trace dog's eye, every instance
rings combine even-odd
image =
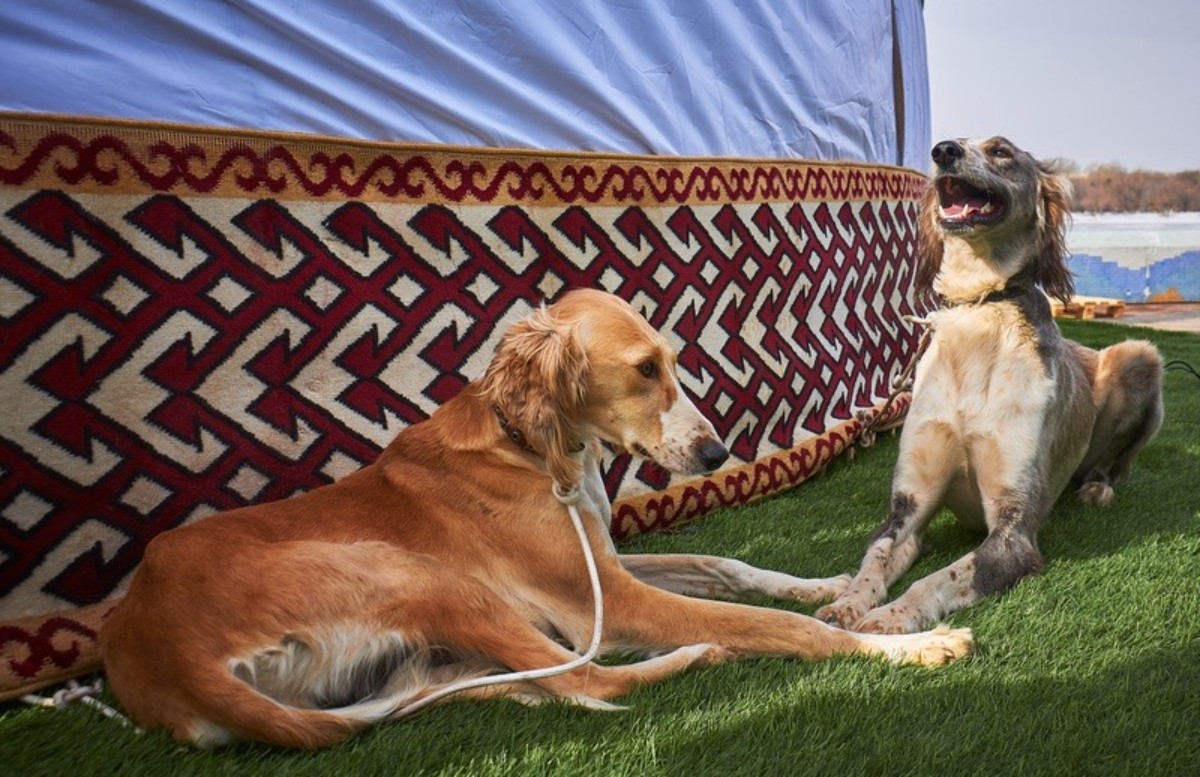
[[[639,372],[646,378],[654,378],[658,372],[657,364],[651,360],[647,360],[639,365],[638,368]]]
[[[989,152],[992,157],[1000,159],[1008,159],[1012,157],[1011,152],[1006,148],[997,146],[992,148]]]

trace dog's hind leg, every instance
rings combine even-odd
[[[1097,405],[1097,416],[1088,452],[1072,480],[1083,502],[1107,507],[1113,497],[1113,486],[1127,476],[1141,448],[1152,439],[1161,425],[1163,414],[1162,395],[1162,361],[1158,351],[1145,341],[1127,341],[1104,349],[1099,355],[1094,388]]]
[[[554,700],[562,700],[592,709],[609,710],[622,708],[610,705],[608,701],[622,697],[638,686],[655,683],[692,668],[715,664],[732,658],[732,653],[714,644],[693,644],[672,650],[666,654],[629,664],[608,666],[592,663],[564,674],[532,681],[499,683],[495,685],[469,688],[451,697],[455,700],[481,700],[505,698],[532,705]],[[572,653],[567,660],[577,657]]]

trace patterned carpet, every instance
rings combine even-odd
[[[0,113],[0,446],[0,698],[97,666],[94,631],[153,536],[180,523],[251,502],[278,499],[332,480],[371,460],[399,430],[422,419],[482,372],[505,326],[571,287],[601,287],[629,299],[680,351],[681,380],[732,448],[731,462],[711,477],[683,482],[621,455],[607,468],[617,538],[669,526],[796,485],[835,458],[859,433],[854,411],[879,404],[916,341],[908,323],[915,206],[924,178],[907,170],[878,166],[771,160],[689,159],[373,144],[328,138]]]

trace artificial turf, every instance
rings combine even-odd
[[[948,619],[976,631],[976,654],[944,668],[895,667],[867,658],[839,658],[824,662],[756,659],[702,669],[634,692],[623,712],[592,712],[557,704],[528,709],[510,701],[442,705],[403,722],[379,726],[327,751],[295,754],[246,743],[208,753],[180,747],[162,733],[135,734],[79,705],[57,712],[11,704],[0,706],[0,770],[5,774],[581,774],[598,775],[853,774],[1200,774],[1200,379],[1172,370],[1165,378],[1166,418],[1160,434],[1145,450],[1109,509],[1082,506],[1070,493],[1061,499],[1039,539],[1047,564],[1044,574]],[[726,510],[675,532],[635,538],[622,549],[638,552],[697,552],[737,557],[756,565],[814,577],[854,571],[870,532],[884,516],[897,445],[893,437],[834,465],[824,476],[784,495],[748,507]],[[1066,336],[1097,347],[1131,336],[1153,340],[1168,359],[1183,359],[1200,369],[1200,337],[1094,323],[1064,322]],[[942,514],[927,534],[927,553],[895,591],[968,551],[981,539]]]

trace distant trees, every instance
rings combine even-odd
[[[1165,212],[1200,211],[1200,170],[1166,173],[1137,170],[1130,171],[1117,164],[1096,165],[1080,173],[1072,163],[1068,162],[1062,166],[1075,187],[1074,211],[1079,212]]]

